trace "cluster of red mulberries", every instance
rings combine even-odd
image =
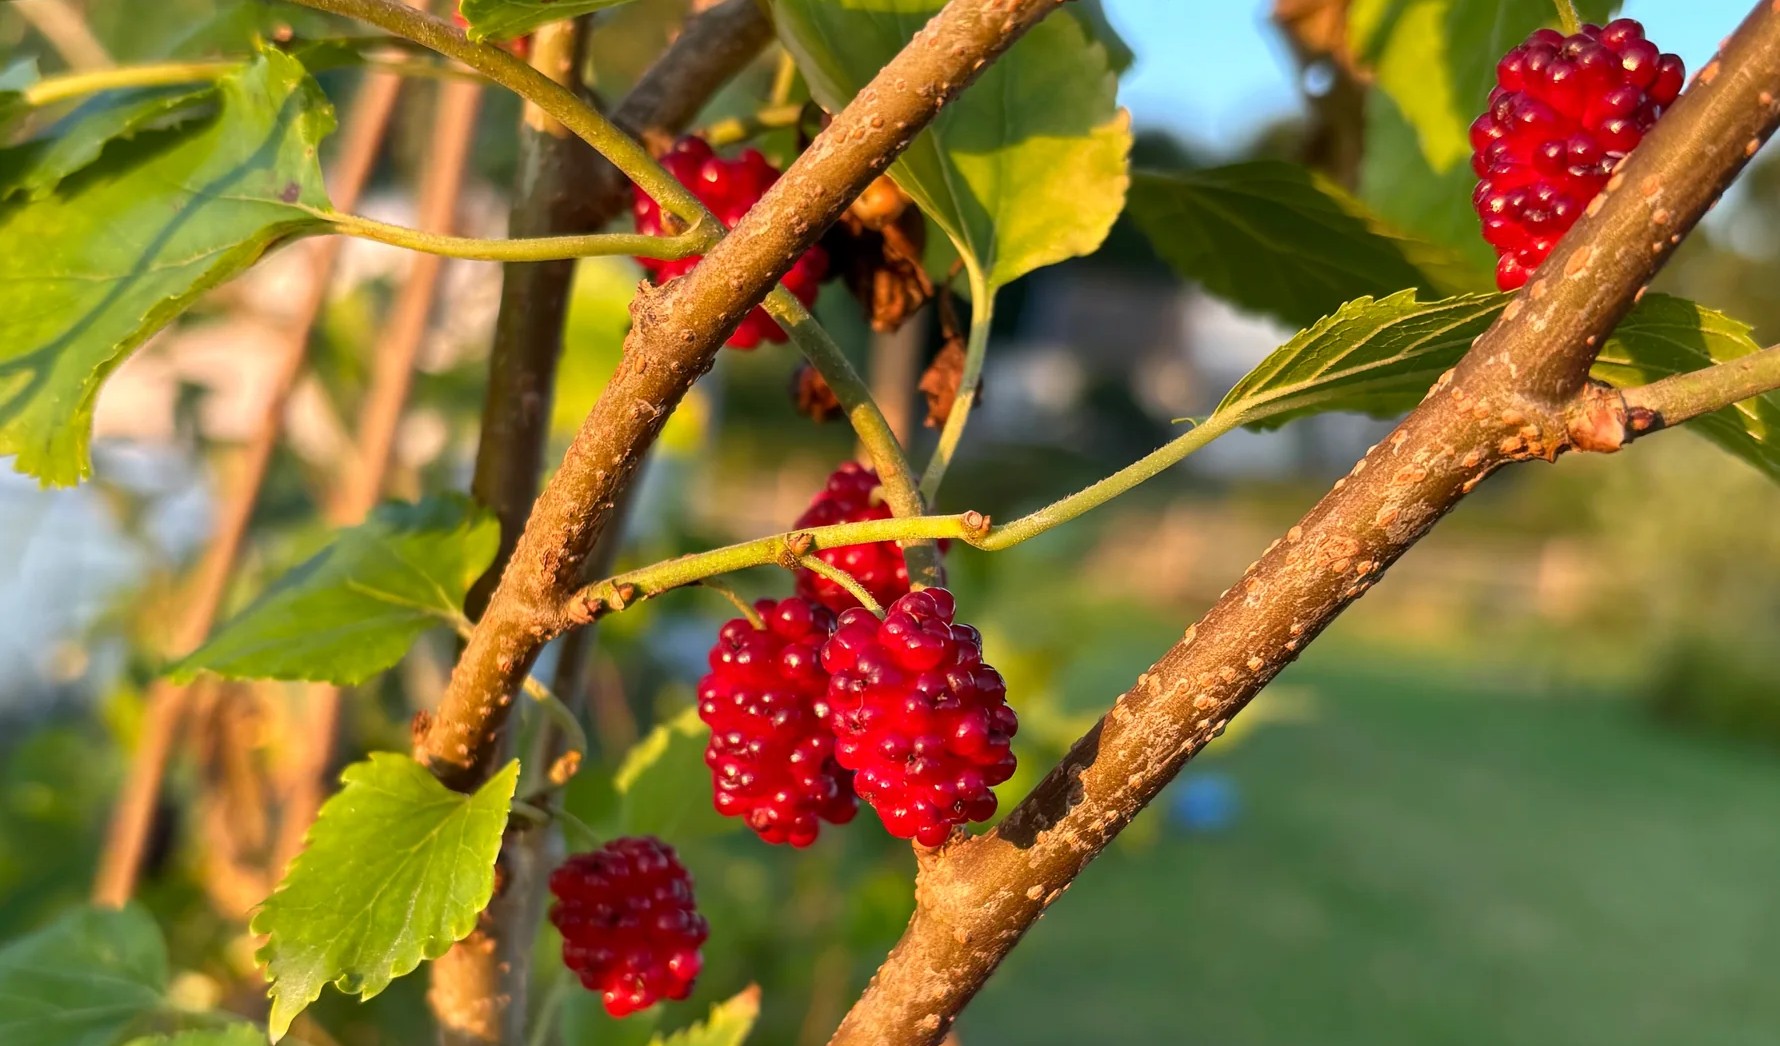
[[[1676,55],[1661,53],[1634,19],[1621,19],[1604,26],[1586,25],[1572,36],[1541,28],[1501,59],[1487,110],[1470,127],[1474,169],[1480,179],[1472,201],[1482,220],[1483,236],[1498,253],[1497,282],[1502,291],[1520,288],[1605,185],[1618,163],[1635,147],[1682,90],[1685,66]]]
[[[732,228],[777,179],[780,172],[758,151],[750,148],[731,161],[718,157],[704,139],[689,135],[679,140],[661,160],[662,165],[700,200],[726,228]],[[803,254],[781,281],[806,306],[813,302],[828,266],[826,251],[814,245]],[[763,342],[784,343],[788,336],[760,306],[748,314],[725,344],[738,349],[751,349]],[[656,236],[664,231],[663,215],[656,201],[633,185],[633,212],[637,231]],[[700,260],[700,255],[674,260],[636,259],[662,283],[690,271]]]
[[[600,992],[606,1010],[616,1017],[623,1017],[663,999],[686,999],[703,962],[699,950],[709,933],[706,921],[696,910],[690,877],[671,848],[652,837],[616,839],[595,851],[573,855],[552,872],[548,886],[556,900],[549,917],[563,937],[563,961],[588,990]]]
[[[849,461],[838,467],[793,526],[796,531],[821,526],[891,518],[892,512],[879,495],[879,478],[874,469]],[[909,591],[909,579],[903,551],[895,541],[885,541],[817,550],[818,558],[854,577],[880,604],[888,604]],[[797,592],[837,612],[860,605],[843,586],[804,567],[797,572]]]
[[[723,815],[741,817],[765,842],[805,847],[816,839],[820,820],[842,825],[854,817],[858,806],[850,774],[833,761],[834,742],[816,709],[827,691],[828,675],[820,663],[820,649],[834,628],[834,616],[825,608],[796,596],[779,602],[764,599],[756,604],[763,628],[741,617],[725,623],[709,656],[709,672],[698,685],[698,712],[711,731],[705,757],[713,776],[715,808]]]

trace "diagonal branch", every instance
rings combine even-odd
[[[902,938],[833,1038],[833,1046],[933,1046],[1023,933],[1105,846],[1254,696],[1454,505],[1495,469],[1516,461],[1553,458],[1570,447],[1564,415],[1601,343],[1669,253],[1772,132],[1780,114],[1780,4],[1763,0],[1690,90],[1611,180],[1609,187],[1455,370],[1441,377],[1423,403],[1257,561],[1115,705],[994,832],[952,845],[921,863],[916,912]]]
[[[486,773],[514,693],[543,645],[571,624],[560,609],[562,598],[579,586],[588,554],[663,423],[697,377],[710,367],[721,343],[853,198],[893,160],[942,107],[1028,28],[1057,7],[1058,0],[952,0],[829,125],[728,236],[719,241],[692,273],[663,287],[641,290],[631,308],[635,322],[616,372],[534,507],[529,523],[434,715],[418,739],[417,749],[442,779],[456,787],[470,787]]]

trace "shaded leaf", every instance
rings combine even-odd
[[[282,238],[326,227],[314,210],[328,206],[315,151],[333,125],[332,110],[319,89],[295,59],[271,50],[218,83],[219,114],[207,122],[110,143],[100,158],[42,200],[0,204],[0,454],[17,454],[15,467],[49,484],[70,484],[87,474],[91,417],[100,382],[127,354],[206,290],[236,274]]]
[[[1129,212],[1160,254],[1182,276],[1199,281],[1210,292],[1247,309],[1272,315],[1297,326],[1310,324],[1355,298],[1417,288],[1436,293],[1454,290],[1440,273],[1461,269],[1443,250],[1399,236],[1338,186],[1303,167],[1273,160],[1192,171],[1134,173]]]
[[[1435,172],[1421,152],[1413,130],[1389,96],[1373,90],[1366,101],[1365,148],[1360,170],[1359,198],[1391,227],[1449,251],[1460,267],[1450,278],[1455,285],[1478,289],[1492,289],[1496,254],[1482,238],[1480,223],[1470,201],[1477,180],[1468,164],[1457,165],[1444,172]]]
[[[4,134],[29,108],[23,91],[39,79],[36,58],[25,58],[13,62],[0,71],[0,136]]]
[[[1214,413],[1240,416],[1244,424],[1273,427],[1297,417],[1336,410],[1385,415],[1396,414],[1417,404],[1437,376],[1454,363],[1493,322],[1509,298],[1501,294],[1467,295],[1434,302],[1418,302],[1414,291],[1403,291],[1381,299],[1359,298],[1311,326],[1271,354],[1228,393]]]
[[[651,1041],[651,1046],[741,1046],[751,1032],[759,1014],[760,991],[758,986],[751,986],[728,1000],[713,1006],[709,1017],[704,1021],[667,1036],[656,1035]]]
[[[541,25],[622,4],[629,0],[462,0],[459,10],[468,24],[466,34],[473,40],[507,40],[526,35]]]
[[[1103,0],[1076,0],[1066,10],[1081,21],[1092,36],[1105,48],[1109,67],[1116,73],[1121,74],[1131,67],[1136,55],[1106,14]]]
[[[1591,374],[1620,388],[1641,385],[1757,352],[1763,347],[1750,336],[1750,326],[1688,300],[1659,294],[1647,294],[1607,341]],[[1691,420],[1687,426],[1774,478],[1780,480],[1780,395],[1769,393]]]
[[[180,115],[192,112],[198,104],[216,95],[214,82],[149,88],[103,94],[75,110],[40,137],[20,147],[0,153],[0,201],[21,191],[35,201],[48,196],[63,179],[97,160],[108,142],[164,125]]]
[[[132,904],[122,909],[77,908],[40,930],[0,948],[0,1043],[40,1046],[110,1046],[133,1020],[159,1007],[168,981],[168,961],[162,935],[149,914]]]
[[[170,669],[170,677],[183,682],[206,670],[228,678],[262,678],[357,683],[397,664],[419,636],[429,629],[458,621],[468,588],[493,560],[498,542],[498,521],[464,497],[449,494],[416,503],[388,503],[377,508],[364,524],[340,531],[324,549],[281,578],[248,607],[220,627],[205,644]]]
[[[1116,80],[1105,49],[1073,18],[1049,18],[1035,26],[925,129],[889,170],[893,178],[949,237],[988,294],[1034,269],[1097,250],[1122,208],[1127,184],[1126,158],[1131,142],[1128,115],[1115,105]],[[778,35],[796,59],[818,102],[836,112],[942,7],[940,0],[773,0]]]
[[[125,1046],[264,1046],[267,1040],[267,1033],[257,1026],[242,1022],[228,1024],[221,1028],[187,1030],[171,1034],[141,1037],[129,1041]]]
[[[1414,130],[1428,164],[1437,175],[1464,164],[1469,155],[1468,126],[1485,107],[1499,57],[1538,27],[1556,24],[1556,9],[1551,0],[1353,0],[1349,10],[1349,43],[1360,62],[1373,68],[1375,87],[1390,95]],[[1583,20],[1603,22],[1618,5],[1610,0],[1579,0],[1577,7]]]
[[[418,762],[401,753],[376,753],[342,772],[343,788],[323,805],[301,852],[280,884],[252,919],[251,930],[268,938],[257,954],[271,981],[270,1033],[275,1042],[329,982],[342,992],[368,998],[469,934],[493,894],[494,868],[518,775],[517,760],[507,765],[472,796],[449,790]]]
[[[739,819],[722,817],[713,806],[711,773],[703,758],[710,730],[698,717],[696,708],[689,708],[660,724],[629,750],[613,778],[618,796],[618,833],[628,835],[656,835],[678,843],[734,831],[742,827]]]

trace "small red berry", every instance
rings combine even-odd
[[[714,805],[723,815],[741,817],[765,842],[803,847],[817,839],[820,819],[843,825],[858,811],[852,772],[842,769],[833,758],[834,739],[817,711],[830,680],[820,661],[820,649],[835,625],[829,609],[796,596],[782,601],[762,600],[755,604],[765,627],[757,628],[741,617],[725,623],[709,656],[710,672],[699,683],[698,715],[712,728],[705,757],[713,775]]]
[[[891,518],[892,512],[882,499],[878,474],[872,469],[850,460],[838,467],[793,526],[797,530],[829,525]],[[887,605],[909,592],[909,579],[903,551],[894,540],[820,549],[815,554],[824,561],[851,575],[881,604]],[[797,592],[838,612],[860,605],[857,600],[841,586],[807,568],[797,570]],[[948,543],[941,541],[942,552]]]
[[[704,139],[689,135],[680,139],[661,160],[664,167],[702,202],[726,228],[733,228],[779,177],[779,173],[758,150],[749,149],[733,160],[720,159]],[[827,253],[818,245],[807,249],[781,281],[806,307],[813,302],[828,265]],[[788,335],[758,306],[747,315],[725,344],[738,349],[752,349],[762,342],[784,343]],[[633,214],[638,232],[657,236],[665,231],[660,205],[638,187],[633,186]],[[688,272],[700,261],[701,255],[674,260],[637,259],[661,284]]]
[[[654,837],[619,838],[594,851],[570,856],[550,875],[549,888],[556,899],[549,918],[563,936],[563,961],[588,990],[600,992],[607,1012],[620,1018],[664,999],[686,999],[703,962],[699,949],[709,935],[708,923],[696,910],[690,877],[670,847]]]
[[[955,825],[986,820],[996,812],[997,800],[990,788],[1009,779],[1017,765],[1009,744],[1017,729],[1017,716],[1007,704],[1004,679],[982,660],[980,633],[970,625],[953,623],[955,600],[946,589],[930,588],[907,595],[893,603],[882,622],[862,607],[845,611],[821,653],[824,666],[831,674],[824,713],[835,736],[835,759],[854,772],[857,792],[873,806],[890,834],[935,847],[945,841]]]
[[[1660,53],[1635,19],[1619,19],[1603,27],[1590,24],[1571,36],[1540,28],[1501,59],[1486,111],[1471,125],[1472,165],[1480,181],[1473,198],[1485,239],[1498,253],[1497,284],[1504,292],[1522,286],[1606,183],[1617,165],[1634,149],[1683,88],[1684,68],[1678,56]]]

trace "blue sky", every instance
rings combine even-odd
[[[1258,117],[1293,111],[1298,106],[1290,58],[1265,19],[1271,0],[1104,0],[1110,16],[1138,56],[1122,85],[1121,98],[1140,126],[1165,128],[1198,143],[1222,150],[1240,146]],[[1651,38],[1686,61],[1690,73],[1699,68],[1748,10],[1751,0],[1626,0],[1622,14],[1642,20]]]

